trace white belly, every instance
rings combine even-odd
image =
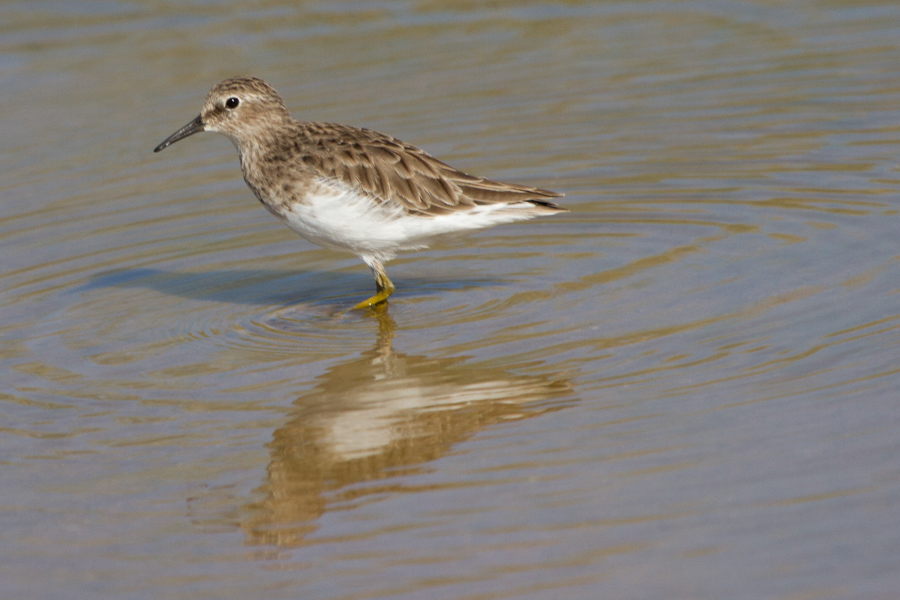
[[[398,251],[425,247],[430,239],[436,236],[457,231],[476,229],[532,217],[528,210],[532,206],[521,202],[522,210],[517,210],[517,205],[487,205],[436,216],[407,214],[398,203],[380,203],[368,196],[359,194],[347,186],[332,181],[317,187],[316,193],[309,193],[303,203],[294,203],[279,215],[289,227],[309,241],[325,247],[349,251],[362,257],[373,257],[383,261],[393,258]]]

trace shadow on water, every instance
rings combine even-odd
[[[498,423],[531,418],[569,406],[573,400],[573,387],[567,380],[539,375],[518,375],[496,368],[465,364],[465,358],[432,359],[395,352],[392,343],[397,325],[384,308],[371,314],[378,322],[378,336],[374,347],[352,360],[333,367],[319,377],[313,390],[296,400],[286,423],[275,431],[269,447],[270,460],[265,481],[258,491],[261,499],[241,509],[240,525],[249,543],[285,547],[301,545],[317,528],[316,521],[329,510],[351,508],[387,491],[416,493],[420,488],[404,484],[397,478],[426,471],[424,465],[447,454],[451,447]],[[204,512],[204,501],[217,502],[214,489],[189,501],[193,522],[202,526],[218,519]]]
[[[82,292],[100,288],[144,288],[170,295],[199,300],[241,304],[291,304],[299,302],[333,302],[339,298],[363,296],[374,292],[374,281],[369,272],[351,273],[324,271],[282,270],[216,270],[197,272],[166,271],[149,268],[111,270],[95,274],[88,283],[75,291]],[[461,278],[393,278],[399,289],[395,296],[417,297],[447,291],[496,285],[502,282],[502,278],[486,277],[462,279]]]

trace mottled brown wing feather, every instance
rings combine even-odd
[[[309,144],[308,149],[322,169],[331,176],[343,181],[383,202],[400,204],[407,212],[434,215],[447,213],[468,206],[503,203],[529,202],[548,211],[563,210],[549,200],[564,195],[553,191],[495,181],[469,175],[446,164],[420,149],[389,136],[370,130],[329,123],[305,123]]]

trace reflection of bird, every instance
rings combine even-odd
[[[395,289],[382,264],[395,256],[397,251],[424,247],[436,235],[480,228],[565,211],[550,200],[563,194],[468,175],[438,160],[418,148],[381,133],[339,124],[302,122],[292,118],[279,94],[263,80],[248,77],[227,79],[210,90],[200,115],[161,143],[156,152],[185,137],[201,131],[216,131],[229,137],[238,149],[245,181],[265,207],[303,237],[319,245],[354,252],[374,271],[377,294],[355,306],[361,308],[385,301]]]
[[[319,378],[313,391],[297,400],[291,420],[274,433],[268,477],[261,491],[265,498],[255,505],[242,525],[253,544],[297,545],[317,526],[313,523],[336,500],[350,500],[383,490],[385,486],[355,487],[343,497],[336,492],[355,483],[370,482],[415,472],[422,465],[447,453],[451,446],[496,423],[533,417],[560,407],[559,400],[572,393],[569,383],[542,376],[519,376],[494,368],[479,368],[465,364],[463,358],[432,359],[395,353],[391,344],[395,324],[383,308],[376,310],[380,330],[378,343],[358,359],[334,367]]]

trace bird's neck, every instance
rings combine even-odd
[[[259,162],[267,155],[277,150],[280,140],[285,139],[282,132],[290,127],[290,116],[285,123],[265,123],[242,130],[239,134],[228,135],[238,152],[242,166],[248,163]]]

